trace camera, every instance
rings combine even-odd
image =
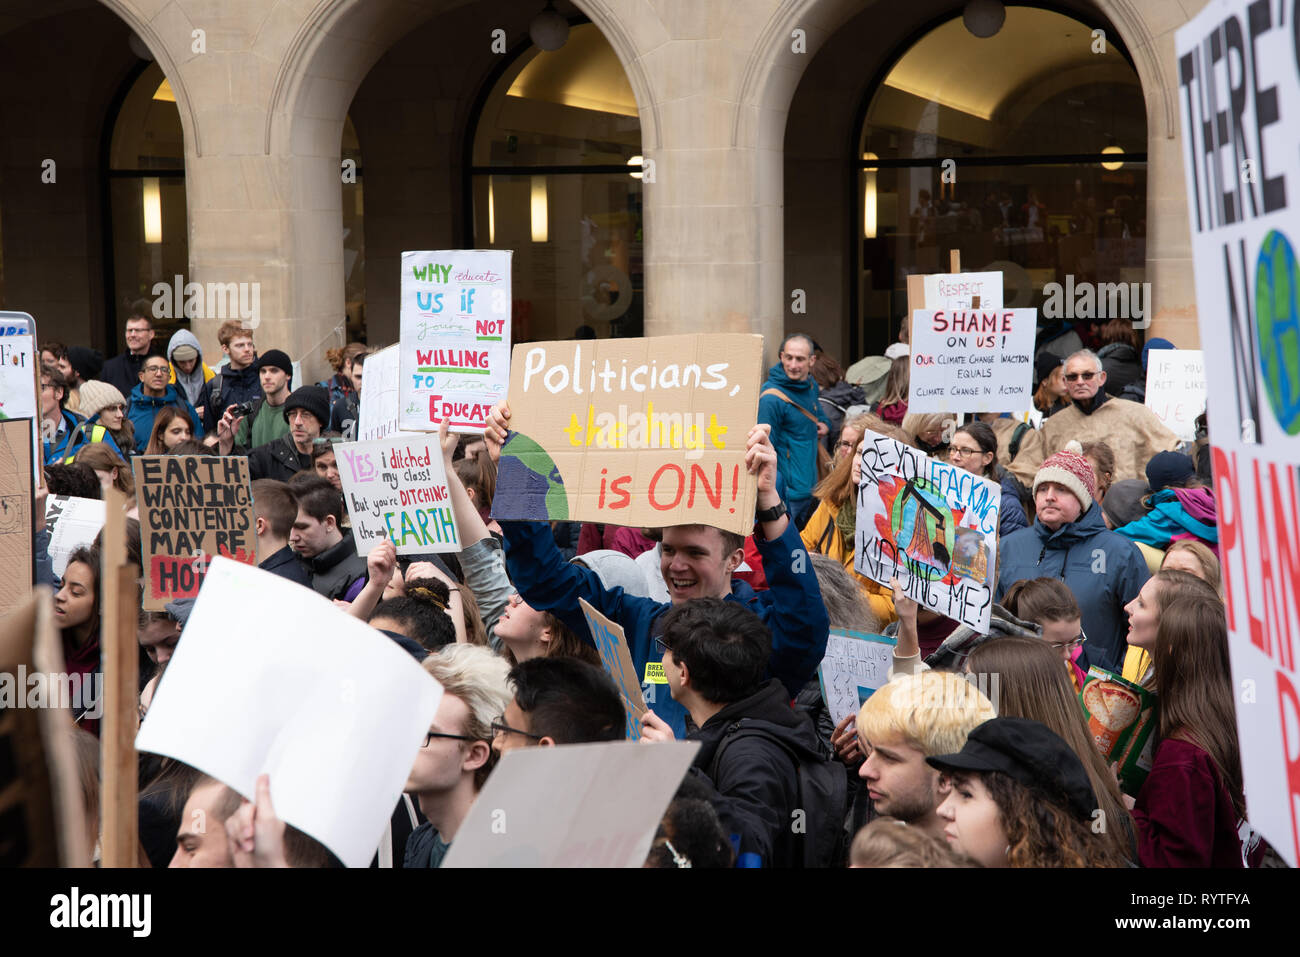
[[[255,407],[255,402],[245,402],[230,406],[228,411],[234,419],[251,415]]]

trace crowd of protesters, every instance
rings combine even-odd
[[[1036,357],[1038,424],[995,410],[970,419],[908,413],[908,346],[903,341],[845,371],[807,335],[787,337],[761,391],[757,424],[746,437],[746,465],[758,484],[754,528],[748,537],[706,525],[642,528],[492,520],[497,461],[511,425],[508,401],[495,407],[483,437],[438,433],[462,550],[398,560],[390,544],[357,554],[332,444],[355,436],[367,349],[358,343],[334,352],[335,374],[327,382],[290,389],[294,363],[282,350],[256,351],[252,331],[228,322],[218,332],[224,362],[209,367],[188,331],[154,349],[152,322],[141,308],[126,323],[127,351],[109,362],[52,343],[42,351],[41,410],[48,493],[97,497],[116,487],[134,508],[130,460],[135,454],[243,454],[250,462],[260,567],[335,601],[410,652],[445,690],[414,763],[377,866],[438,867],[501,755],[513,749],[625,739],[621,694],[600,666],[579,598],[622,626],[647,705],[641,741],[692,740],[702,745],[657,831],[646,866],[1245,867],[1278,860],[1247,822],[1205,437],[1185,446],[1142,404],[1137,373],[1112,386],[1113,361],[1138,362],[1134,348]],[[919,605],[895,583],[874,582],[854,570],[860,447],[868,430],[891,437],[995,483],[1002,503],[990,625],[982,633]],[[311,837],[277,820],[264,778],[253,802],[191,768],[145,754],[141,761],[140,854],[155,866],[327,866],[338,861]],[[1158,724],[1149,772],[1137,793],[1127,796],[1090,735],[1079,693],[1092,666],[1156,693]],[[836,726],[819,694],[818,671],[832,626],[886,635],[895,641],[890,681]],[[44,560],[38,576],[56,587],[54,607],[69,670],[86,674],[99,669],[100,557],[97,546],[73,552],[59,581]],[[191,601],[140,615],[142,715],[183,635]],[[96,722],[82,716],[80,734],[98,734]],[[193,829],[198,811],[218,826]]]

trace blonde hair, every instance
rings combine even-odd
[[[1179,539],[1169,545],[1161,562],[1162,571],[1169,555],[1177,551],[1187,551],[1196,559],[1202,570],[1201,578],[1213,588],[1217,596],[1222,600],[1222,574],[1220,561],[1208,547],[1201,542],[1189,539]]]
[[[469,714],[463,733],[470,737],[490,744],[492,740],[491,723],[503,714],[512,697],[507,678],[509,667],[505,661],[486,647],[454,642],[422,660],[422,667],[442,685],[444,693],[453,695],[466,704]],[[493,758],[475,772],[475,788],[481,788],[495,762]]]
[[[996,717],[994,706],[976,686],[961,676],[950,672],[925,671],[921,674],[897,677],[873,693],[862,706],[857,718],[857,733],[868,742],[890,735],[899,736],[929,756],[955,753],[961,750],[970,731],[985,721]]]
[[[904,418],[901,424],[901,429],[906,435],[909,444],[917,447],[917,439],[921,434],[934,429],[941,429],[944,433],[940,444],[947,444],[951,439],[956,427],[956,417],[951,413],[908,413]]]
[[[971,866],[971,862],[960,858],[952,852],[944,840],[930,835],[904,822],[888,818],[878,818],[859,830],[852,843],[850,853],[850,866],[856,868],[950,868]]]

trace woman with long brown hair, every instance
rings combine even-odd
[[[181,442],[193,440],[194,434],[194,424],[187,411],[176,406],[165,406],[158,409],[144,455],[164,455]]]
[[[1165,612],[1177,602],[1189,597],[1218,598],[1211,585],[1194,575],[1173,569],[1162,569],[1148,579],[1136,597],[1124,608],[1130,622],[1126,638],[1128,646],[1123,662],[1122,675],[1125,679],[1149,688],[1154,686],[1155,674],[1153,664],[1159,624]]]
[[[873,415],[865,414],[844,423],[840,442],[852,441],[853,446],[842,454],[838,445],[832,470],[812,491],[819,504],[800,533],[804,545],[811,551],[839,561],[848,571],[853,573],[864,591],[873,611],[884,625],[896,619],[892,590],[859,575],[853,569],[854,534],[856,519],[856,484],[853,480],[852,471],[858,445],[866,429],[890,435],[903,442],[902,432]]]
[[[97,442],[85,445],[75,454],[75,463],[88,465],[95,471],[101,482],[101,487],[105,493],[110,486],[116,488],[128,498],[134,497],[134,485],[131,467],[106,444]]]
[[[880,400],[871,409],[872,413],[892,425],[899,426],[907,413],[910,382],[910,355],[903,355],[891,360],[891,365],[885,381],[884,392]]]
[[[1061,738],[1081,760],[1096,797],[1101,825],[1097,832],[1122,857],[1135,860],[1135,834],[1133,820],[1124,803],[1119,787],[1090,735],[1078,697],[1067,672],[1061,665],[1061,655],[1044,641],[1013,636],[983,642],[971,652],[966,665],[969,674],[997,676],[996,691],[988,692],[995,701],[999,716],[1028,718],[1043,723]]]
[[[1246,823],[1246,810],[1226,624],[1222,603],[1206,597],[1189,597],[1167,607],[1161,615],[1155,646],[1155,674],[1158,696],[1158,740],[1151,769],[1139,793],[1133,811],[1137,827],[1140,864],[1145,867],[1194,867],[1239,868],[1257,865],[1263,853],[1262,845]]]

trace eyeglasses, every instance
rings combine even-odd
[[[1069,382],[1073,382],[1077,380],[1090,381],[1098,373],[1094,372],[1085,372],[1081,373],[1068,373],[1064,375],[1064,379]]]
[[[954,446],[950,446],[948,452],[951,457],[963,457],[982,454],[982,450],[978,449],[971,449]]]
[[[110,411],[126,412],[126,406],[120,403],[106,406],[100,411]]]
[[[168,366],[148,366],[142,370],[147,374],[164,374],[168,372]]]
[[[843,440],[839,440],[835,446],[836,450],[844,449],[845,450],[852,450],[855,443]]]
[[[670,652],[671,649],[661,637],[655,637],[653,640],[656,653],[661,656]]]
[[[439,738],[469,741],[479,740],[470,736],[436,732],[427,732],[422,747],[428,747],[432,739]]]
[[[1087,639],[1086,634],[1082,631],[1075,637],[1063,642],[1049,642],[1049,644],[1054,650],[1061,651],[1071,650],[1082,645]]]
[[[531,739],[540,741],[543,736],[511,727],[504,723],[504,713],[495,720],[491,722],[490,729],[494,738],[498,735],[511,733],[518,734]]]

